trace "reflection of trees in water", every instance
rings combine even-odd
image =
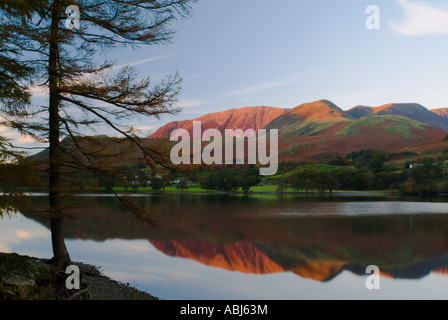
[[[0,218],[7,216],[18,215],[16,214],[30,212],[32,207],[37,213],[37,207],[36,209],[35,204],[31,199],[31,198],[26,196],[22,193],[4,194],[0,191]]]
[[[344,270],[364,276],[366,266],[373,264],[378,265],[382,272],[395,278],[420,278],[435,270],[441,271],[448,269],[448,253],[446,249],[448,234],[448,215],[441,214],[435,215],[341,216],[298,216],[282,214],[294,208],[308,206],[317,208],[326,203],[295,199],[276,201],[265,201],[253,198],[194,196],[176,196],[167,194],[160,196],[147,196],[135,198],[141,205],[151,207],[161,225],[158,229],[149,228],[132,220],[112,197],[79,197],[77,201],[84,211],[71,221],[66,236],[72,238],[91,239],[101,241],[114,238],[129,239],[148,239],[159,250],[169,255],[190,258],[205,264],[238,271],[249,270],[260,273],[264,270],[274,270],[277,265],[281,270],[293,272],[301,276],[322,281],[329,281]],[[38,203],[42,199],[34,198]],[[335,205],[339,200],[331,201]]]

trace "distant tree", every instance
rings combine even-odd
[[[237,169],[230,167],[223,167],[216,170],[216,177],[217,189],[228,192],[236,192],[242,185],[242,181],[241,172]]]
[[[422,196],[432,196],[437,195],[438,191],[436,182],[432,179],[426,179],[423,183],[416,185],[415,192]]]
[[[182,179],[177,183],[176,188],[181,190],[182,192],[187,189],[189,188],[189,186],[187,182],[187,179],[183,179],[185,178]]]
[[[312,190],[316,188],[316,182],[314,181],[310,178],[305,178],[305,180],[303,182],[303,188],[305,191],[307,193]]]
[[[343,170],[339,170],[333,174],[340,185],[340,188],[345,189],[349,189],[353,188],[353,171],[348,169],[341,169]]]
[[[410,177],[407,181],[401,184],[400,189],[401,193],[406,194],[414,194],[416,191],[416,182],[414,178]]]
[[[49,97],[47,105],[37,107],[28,103],[19,91],[11,96],[11,102],[3,108],[8,118],[3,123],[49,145],[48,167],[49,213],[54,257],[52,261],[59,265],[69,264],[71,260],[64,241],[63,232],[64,211],[62,204],[64,189],[71,185],[64,179],[74,171],[84,171],[92,173],[105,185],[107,176],[116,174],[111,168],[111,156],[124,153],[124,147],[113,150],[88,134],[106,128],[111,130],[138,149],[149,166],[157,162],[163,163],[168,151],[159,145],[145,145],[132,125],[132,120],[138,117],[158,117],[163,114],[172,114],[178,111],[175,105],[180,88],[180,78],[176,75],[167,78],[155,86],[149,78],[139,80],[135,68],[128,66],[120,68],[107,61],[100,61],[105,54],[118,47],[132,47],[167,43],[174,32],[168,27],[175,18],[188,16],[191,0],[111,0],[101,1],[79,0],[24,0],[18,1],[0,0],[0,52],[10,60],[3,65],[11,66],[11,70],[3,70],[3,75],[13,74],[18,65],[34,70],[31,79],[25,79],[24,88],[29,88],[32,83],[38,83],[41,90],[46,90]],[[71,5],[76,5],[80,12],[80,28],[66,27],[69,14],[66,9]],[[123,205],[143,219],[145,212],[126,197],[117,196]],[[64,137],[69,137],[72,143],[65,147],[61,142]],[[11,103],[17,98],[24,103],[17,105]],[[44,122],[36,121],[42,117],[48,120]],[[27,116],[31,118],[26,121],[22,118]]]
[[[366,173],[362,172],[356,172],[353,177],[353,188],[356,190],[367,190],[369,186],[368,183],[368,177]]]
[[[448,194],[448,181],[445,181],[442,186],[441,191],[443,193]]]
[[[379,185],[378,186],[379,182],[377,184],[377,189],[379,189],[388,188],[392,185],[397,184],[395,183],[399,182],[399,178],[398,174],[390,172],[382,172],[377,174],[377,178],[381,180],[383,184],[383,188]]]
[[[339,188],[339,184],[334,174],[329,172],[324,172],[320,174],[320,186],[321,184],[323,190],[327,190],[331,193],[338,188]]]
[[[248,193],[249,192],[251,187],[256,185],[260,183],[261,181],[260,176],[258,172],[256,167],[251,165],[248,168],[244,168],[242,174],[240,178],[240,186],[242,190],[246,193]]]
[[[284,179],[280,179],[277,183],[277,190],[276,190],[281,196],[287,190],[289,186],[288,182]]]
[[[150,181],[150,179],[144,170],[139,170],[137,176],[138,181],[138,185],[143,188],[147,188]]]
[[[347,155],[347,159],[353,160],[358,171],[366,171],[371,170],[369,171],[377,172],[382,171],[384,164],[389,160],[389,156],[386,152],[379,150],[362,150],[353,152]]]
[[[304,183],[305,179],[301,173],[295,173],[289,180],[289,184],[292,189],[297,193],[304,189]]]
[[[386,188],[386,185],[381,177],[377,176],[376,178],[375,176],[375,180],[373,188],[377,190],[382,190]]]
[[[334,156],[328,163],[332,165],[340,166],[344,166],[346,165],[346,161],[345,161],[344,157],[340,156]]]
[[[205,172],[201,174],[198,179],[198,183],[201,188],[206,190],[206,192],[209,192],[213,190],[218,188],[217,181],[217,180],[214,175],[210,172]]]
[[[152,174],[152,175],[149,181],[151,186],[152,190],[157,191],[165,187],[165,181],[162,176],[156,174]]]

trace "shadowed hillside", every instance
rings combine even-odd
[[[413,103],[393,103],[375,107],[357,106],[347,111],[347,113],[354,117],[358,119],[366,116],[373,115],[398,115],[406,117],[444,130],[448,130],[448,118],[445,118],[435,112],[432,112],[419,104]]]

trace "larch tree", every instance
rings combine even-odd
[[[20,105],[12,102],[4,105],[2,112],[8,116],[4,124],[32,137],[40,142],[48,143],[48,183],[49,199],[48,216],[50,220],[53,252],[52,262],[58,265],[69,265],[71,261],[63,236],[63,222],[66,215],[63,202],[64,196],[69,195],[74,183],[69,177],[80,172],[85,172],[94,176],[103,183],[107,185],[107,177],[117,173],[112,167],[114,160],[130,152],[130,148],[139,152],[139,158],[149,165],[160,164],[167,166],[166,158],[169,153],[163,144],[148,144],[140,137],[132,124],[135,120],[144,117],[157,117],[178,112],[176,105],[181,80],[177,73],[154,85],[150,78],[139,78],[135,68],[127,66],[121,68],[103,58],[118,47],[134,48],[138,46],[161,44],[169,42],[175,32],[171,28],[173,20],[188,17],[193,0],[38,0],[0,0],[0,13],[2,20],[0,27],[2,48],[7,48],[11,63],[3,63],[12,68],[16,63],[24,68],[20,83],[21,89],[16,92],[24,95]],[[29,101],[29,88],[34,86],[34,90],[45,90],[48,94],[48,104],[37,106]],[[143,217],[144,211],[128,199],[117,195],[127,209]],[[103,128],[114,131],[116,139],[103,139],[96,134]]]
[[[8,117],[17,117],[23,114],[23,110],[31,102],[31,95],[26,84],[30,79],[33,69],[30,65],[21,64],[17,57],[20,56],[20,51],[9,43],[14,35],[6,30],[2,30],[0,36],[0,125],[4,131],[8,129]],[[0,1],[4,11],[2,15],[15,16],[29,16],[33,9],[25,7],[17,2],[7,1]],[[18,155],[11,141],[4,136],[0,136],[0,161],[5,161],[10,160]]]
[[[13,35],[5,30],[0,36],[0,134],[0,176],[0,217],[6,213],[15,212],[15,204],[18,198],[23,195],[21,188],[23,185],[29,183],[31,175],[27,170],[31,169],[24,160],[24,153],[19,151],[15,146],[12,140],[4,135],[12,132],[8,125],[11,117],[16,118],[21,118],[24,114],[23,110],[31,102],[31,95],[27,89],[27,85],[34,71],[33,67],[29,65],[21,64],[17,57],[21,54],[15,47],[8,44]],[[10,1],[1,1],[5,14],[19,16],[29,16],[34,10],[32,4],[25,4],[18,1],[14,2]]]

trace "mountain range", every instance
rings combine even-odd
[[[210,128],[217,129],[223,134],[224,134],[225,129],[240,129],[244,130],[251,129],[258,130],[265,127],[275,119],[284,114],[287,110],[273,107],[258,106],[260,107],[247,107],[236,109],[230,109],[225,111],[208,114],[192,120],[176,121],[171,122],[161,128],[151,135],[151,138],[165,138],[170,136],[171,132],[177,129],[183,129],[188,130],[192,135],[193,125],[193,121],[201,121],[204,126],[203,129],[205,130]]]
[[[436,109],[431,110],[417,103],[392,103],[380,106],[363,106],[359,105],[345,111],[327,99],[301,104],[291,109],[264,106],[248,107],[207,114],[195,119],[170,122],[153,133],[149,138],[156,139],[167,139],[175,129],[185,129],[192,133],[193,121],[201,121],[202,130],[217,129],[224,135],[225,129],[253,129],[257,131],[261,129],[279,129],[279,155],[281,161],[322,161],[338,155],[344,155],[354,151],[365,149],[377,149],[392,152],[402,151],[411,148],[415,151],[428,145],[436,145],[442,148],[448,148],[448,143],[443,143],[448,133],[448,108]]]

